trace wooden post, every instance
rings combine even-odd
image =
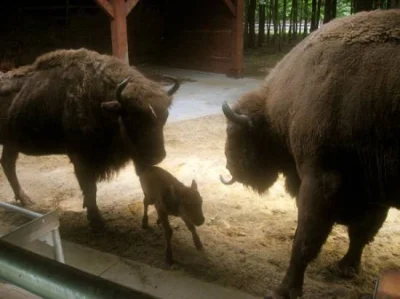
[[[129,14],[131,10],[135,7],[139,0],[127,0],[127,2],[124,0],[96,0],[96,3],[102,7],[104,11],[108,14],[111,19],[111,31],[112,47],[113,55],[117,57],[125,62],[129,65],[128,39],[127,34],[127,25],[126,18]]]
[[[232,2],[231,0],[223,0],[223,2],[224,2],[231,12],[233,16],[236,16],[236,10],[235,6]]]
[[[111,21],[112,46],[113,55],[119,58],[129,64],[128,48],[127,31],[126,19],[125,0],[111,0],[113,8],[114,17]]]
[[[240,0],[236,0],[235,10],[236,12],[233,20],[232,31],[233,36],[232,41],[232,68],[227,76],[231,77],[238,78],[243,78],[243,38],[244,30],[243,17],[244,1]]]

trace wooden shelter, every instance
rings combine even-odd
[[[238,78],[243,75],[243,1],[236,0],[127,0],[95,0],[110,18],[111,26],[111,37],[113,54],[129,63],[129,56],[134,57],[136,53],[142,52],[142,48],[147,48],[153,53],[157,53],[152,57],[159,63],[175,67],[222,73]],[[127,17],[132,11],[133,19],[141,13],[148,13],[153,10],[154,18],[149,17],[145,22],[140,23],[134,20],[131,23],[140,30],[142,34],[130,35],[127,26]],[[142,5],[141,12],[135,13],[135,6]],[[129,44],[133,44],[133,50],[131,56],[128,48]],[[149,30],[148,22],[155,25]]]
[[[34,3],[30,0],[20,0],[11,2],[7,10],[0,10],[0,62],[11,62],[17,65],[31,63],[38,55],[60,48],[77,48],[84,47],[108,54],[112,54],[133,65],[151,64],[221,73],[234,77],[241,77],[243,73],[243,36],[244,0],[68,0],[39,0]]]

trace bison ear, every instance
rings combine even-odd
[[[101,108],[105,111],[114,114],[120,114],[121,110],[121,104],[117,101],[109,101],[101,103]]]
[[[196,190],[197,190],[197,184],[195,180],[194,179],[192,180],[191,189]]]

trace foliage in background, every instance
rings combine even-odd
[[[288,45],[296,44],[300,40],[312,31],[317,29],[323,24],[328,22],[333,19],[347,16],[363,10],[382,9],[386,9],[400,5],[398,0],[245,0],[245,24],[244,47],[252,49],[266,45],[272,46],[276,52],[280,52]]]

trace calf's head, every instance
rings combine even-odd
[[[115,100],[102,103],[102,109],[112,113],[119,117],[124,133],[130,141],[130,150],[132,158],[135,164],[137,173],[139,173],[148,167],[159,163],[165,158],[166,154],[164,143],[163,129],[168,117],[168,108],[171,102],[171,96],[179,88],[179,82],[175,80],[174,86],[167,92],[162,91],[153,83],[143,82],[150,85],[145,89],[136,88],[133,84],[126,93],[126,96],[122,95],[123,90],[129,84],[130,76],[117,85],[115,93]],[[141,101],[135,99],[136,92]]]
[[[280,165],[280,155],[281,157],[279,142],[276,138],[265,111],[265,101],[258,93],[252,92],[243,96],[235,105],[233,109],[225,102],[222,107],[223,112],[227,119],[227,137],[225,145],[226,166],[232,176],[229,181],[220,176],[220,181],[226,185],[232,184],[236,181],[250,187],[260,193],[265,192],[276,180],[278,176]]]

